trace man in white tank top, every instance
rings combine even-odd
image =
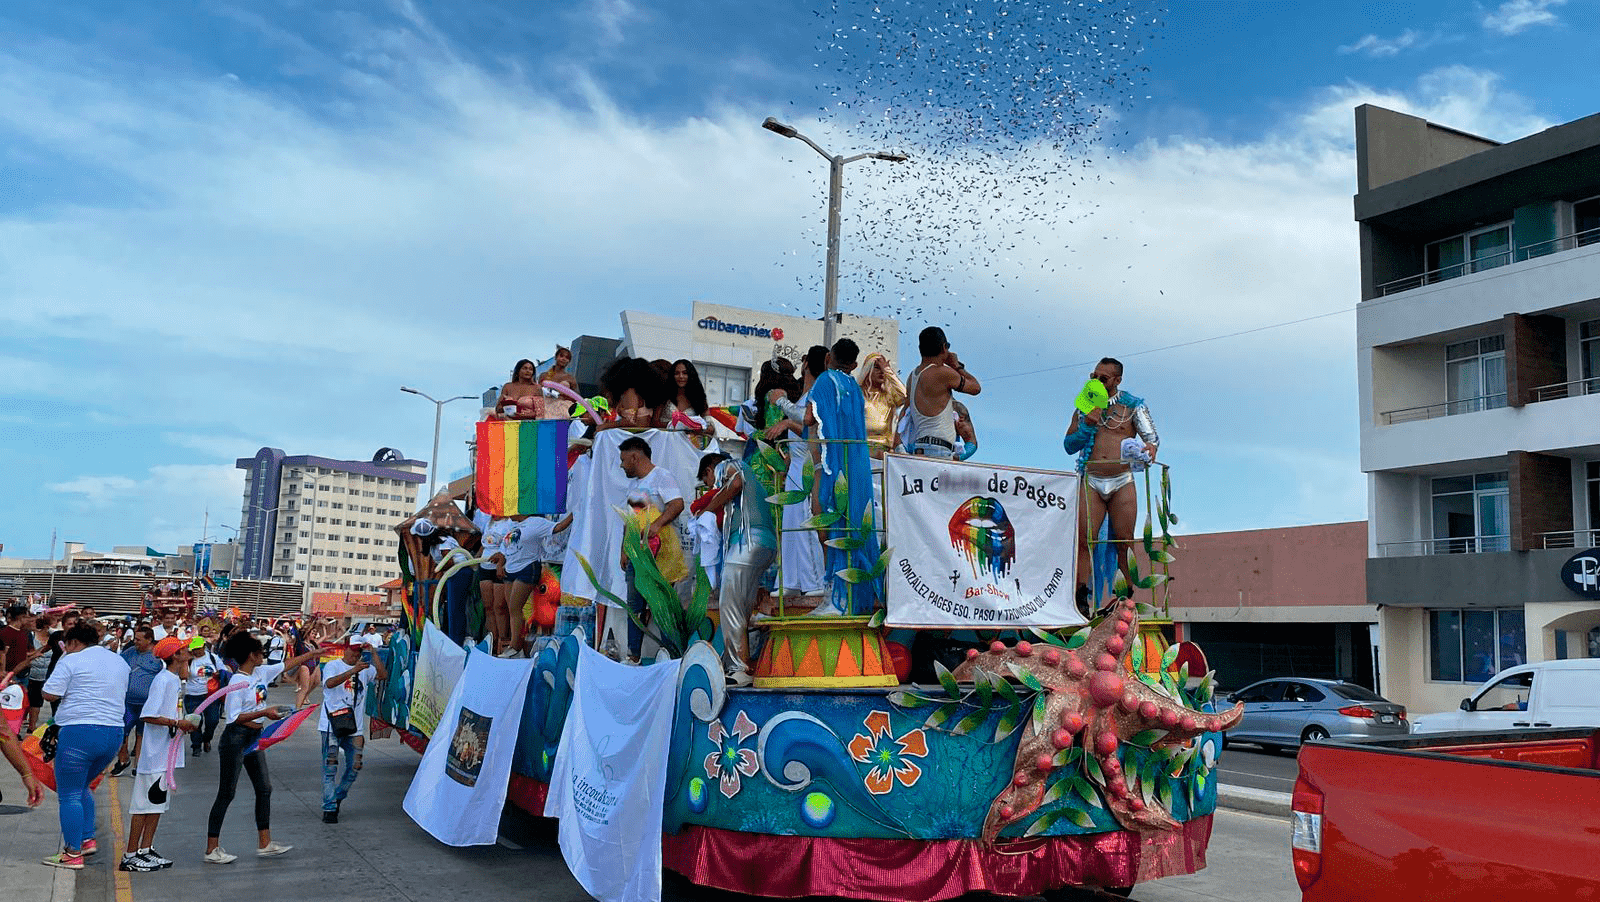
[[[920,332],[918,340],[921,362],[906,380],[907,396],[908,448],[912,454],[949,459],[955,456],[957,437],[955,426],[953,392],[976,395],[982,391],[979,381],[965,370],[950,346],[943,329],[931,325]]]

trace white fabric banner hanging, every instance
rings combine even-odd
[[[641,667],[617,664],[584,645],[580,650],[572,704],[562,730],[544,813],[559,818],[559,842],[569,869],[586,891],[602,902],[657,902],[661,894],[661,836],[668,757],[680,667],[667,663]]]
[[[422,644],[417,656],[409,718],[409,728],[426,736],[432,736],[466,664],[467,652],[436,627],[432,621],[427,621],[424,628]]]
[[[562,569],[561,592],[580,598],[596,599],[597,591],[576,558],[584,556],[605,588],[621,598],[626,598],[626,586],[620,563],[623,523],[617,509],[626,509],[628,479],[620,468],[618,445],[635,434],[618,428],[597,433],[583,471],[569,480],[569,511],[575,516]],[[654,466],[666,468],[674,476],[687,504],[693,498],[699,460],[704,453],[695,447],[682,432],[648,430],[636,434],[650,444]],[[688,534],[692,521],[686,510],[676,523],[681,534]]]
[[[446,705],[445,712],[426,749],[403,802],[403,809],[418,825],[441,842],[455,846],[494,844],[497,839],[526,693],[534,662],[529,659],[502,659],[475,653],[469,660]]]
[[[1002,467],[906,455],[886,454],[884,496],[887,545],[891,552],[886,574],[887,624],[899,627],[1003,628],[1071,626],[1085,622],[1074,602],[1080,481],[1076,473]]]

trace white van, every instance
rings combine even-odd
[[[1600,659],[1577,659],[1540,662],[1509,668],[1494,676],[1460,704],[1460,710],[1419,716],[1412,721],[1412,733],[1434,733],[1450,731],[1494,732],[1523,728],[1565,727],[1600,727]]]

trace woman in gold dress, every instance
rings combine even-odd
[[[881,460],[886,452],[895,449],[898,444],[896,429],[900,413],[907,400],[906,389],[883,354],[875,352],[868,355],[858,373],[858,379],[865,402],[866,429],[871,457],[875,460]]]

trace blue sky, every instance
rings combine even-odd
[[[45,556],[53,527],[62,539],[171,548],[201,538],[202,522],[236,524],[242,481],[232,462],[262,447],[363,459],[384,445],[427,457],[432,410],[397,387],[410,383],[437,395],[474,393],[502,380],[511,362],[581,333],[617,335],[621,308],[685,315],[692,300],[819,313],[825,167],[811,152],[757,127],[771,114],[840,149],[884,141],[914,157],[906,166],[855,164],[847,186],[842,309],[902,315],[904,348],[925,322],[941,322],[986,389],[974,410],[989,461],[1064,467],[1058,436],[1087,361],[1112,353],[1128,362],[1127,387],[1151,400],[1187,529],[1213,531],[1362,518],[1366,485],[1358,470],[1352,312],[1232,338],[1154,350],[1351,308],[1357,292],[1352,107],[1370,101],[1503,141],[1594,112],[1585,81],[1562,76],[1592,52],[1600,8],[1588,3],[1066,4],[997,0],[966,3],[473,2],[62,4],[37,0],[0,6],[0,536],[5,556]],[[463,467],[471,414],[459,404],[445,416],[444,468]],[[1064,140],[1043,111],[1073,89],[1083,130]],[[995,97],[1022,110],[1020,132],[991,143]]]

